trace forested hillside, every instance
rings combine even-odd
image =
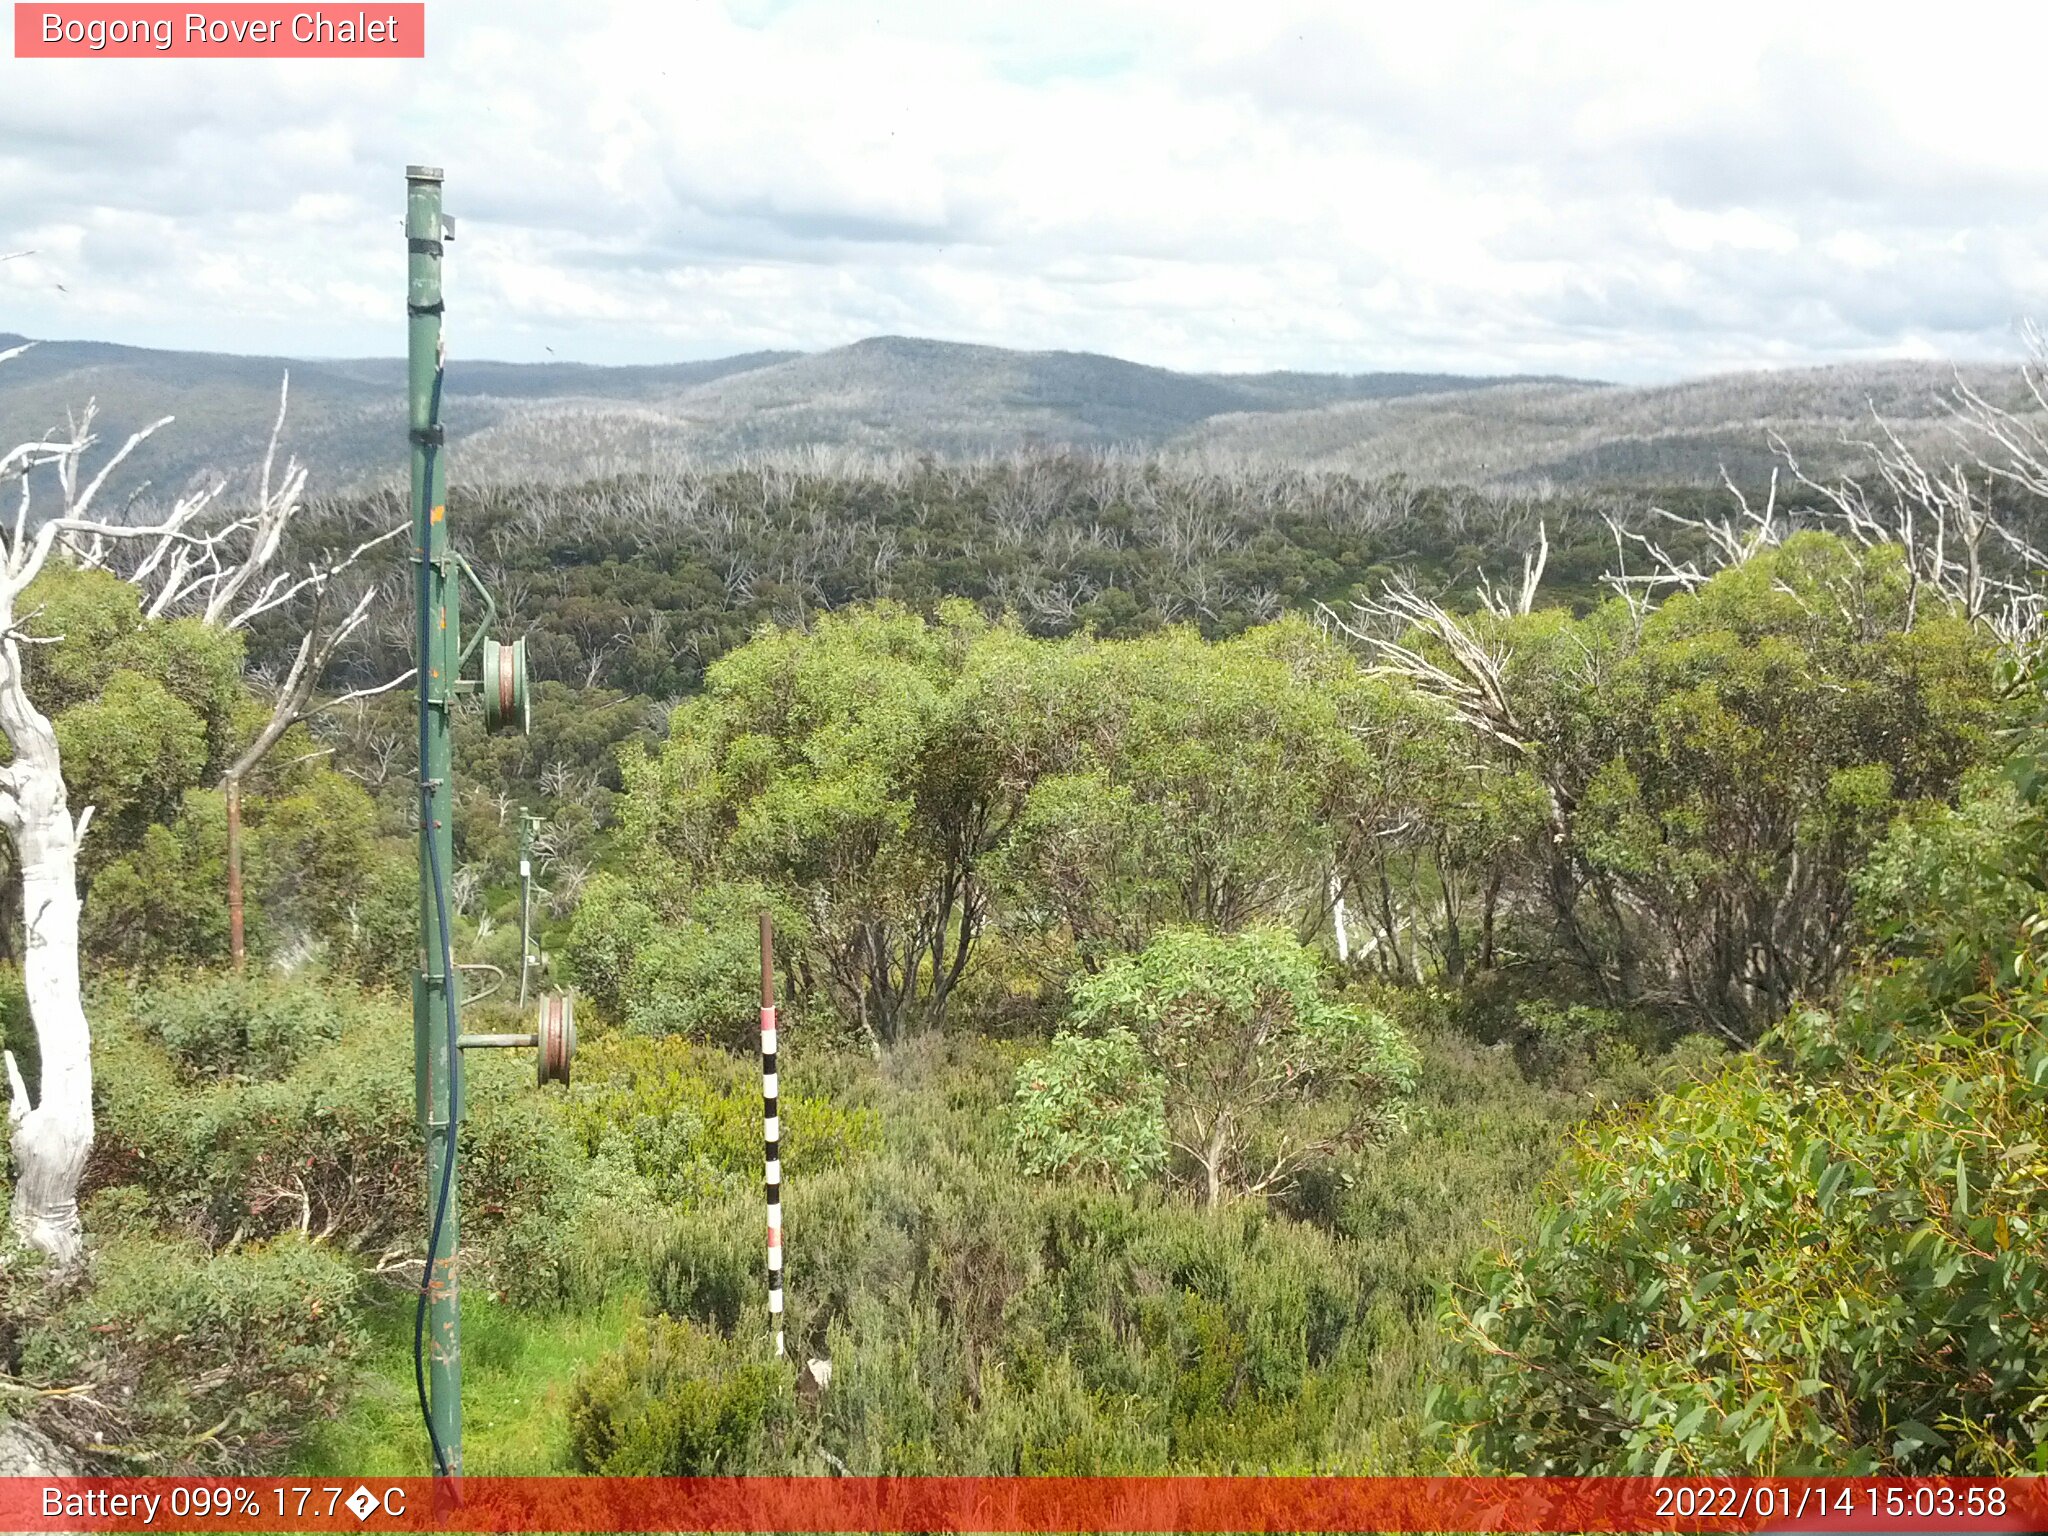
[[[2040,1146],[2048,1142],[2041,966],[2043,683],[2031,460],[1918,479],[1897,447],[1877,478],[1537,496],[1284,468],[1223,474],[1139,456],[777,462],[452,495],[449,523],[539,676],[529,734],[488,736],[472,703],[457,711],[453,918],[474,1031],[531,1026],[489,974],[517,975],[519,811],[538,812],[539,948],[578,997],[583,1040],[572,1083],[535,1088],[530,1060],[472,1052],[462,1164],[469,1472],[2021,1471],[2043,1458]],[[333,497],[281,518],[276,570],[321,574],[295,601],[220,603],[85,521],[50,523],[50,562],[15,598],[20,693],[47,717],[76,843],[95,1115],[76,1260],[12,1243],[0,1274],[7,1412],[77,1466],[364,1473],[425,1471],[409,1351],[424,1240],[408,994],[417,957],[415,717],[404,688],[411,617],[395,499]],[[758,921],[776,924],[789,1360],[772,1356],[763,1269]],[[6,855],[4,1020],[25,1095],[41,1093],[23,859]],[[245,964],[234,965],[227,826],[237,803]],[[263,549],[229,500],[211,545]]]

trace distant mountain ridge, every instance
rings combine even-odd
[[[404,475],[404,359],[307,359],[151,349],[102,342],[44,341],[0,367],[0,432],[9,442],[60,426],[90,400],[98,401],[101,442],[116,445],[130,432],[167,414],[177,418],[137,452],[131,463],[160,490],[175,490],[207,474],[239,475],[259,458],[275,415],[280,384],[289,372],[292,397],[285,444],[312,468],[315,489],[341,489]],[[445,407],[452,441],[495,422],[518,402],[590,395],[622,403],[666,397],[735,372],[783,363],[798,353],[760,352],[700,362],[613,367],[563,363],[455,362],[450,366]],[[29,339],[0,334],[0,351]]]
[[[575,477],[673,456],[720,457],[814,446],[959,454],[1046,447],[1156,447],[1217,417],[1534,382],[1526,379],[1413,374],[1189,374],[1080,351],[1031,352],[888,335],[817,353],[759,352],[697,362],[630,366],[450,360],[445,408],[456,475]],[[0,430],[16,438],[51,428],[96,397],[102,439],[117,442],[140,424],[169,413],[178,419],[139,451],[132,463],[160,489],[176,489],[201,474],[241,472],[261,454],[285,372],[292,378],[287,445],[314,468],[314,486],[336,489],[394,479],[404,472],[402,359],[303,359],[147,349],[102,342],[46,341],[0,368]],[[27,340],[0,334],[0,349]]]
[[[629,366],[450,360],[445,411],[456,480],[565,483],[694,462],[813,450],[970,456],[1038,449],[1125,449],[1432,481],[1532,486],[1661,485],[1768,475],[1774,431],[1825,470],[1852,465],[1875,407],[1911,441],[1935,444],[1943,426],[1938,395],[1957,375],[1948,365],[1898,362],[1725,375],[1644,388],[1554,377],[1392,373],[1186,373],[1089,352],[1020,350],[889,335],[815,353],[765,351],[703,361]],[[402,359],[294,360],[54,340],[0,366],[0,433],[10,443],[53,427],[97,397],[101,438],[115,444],[138,425],[168,413],[178,418],[135,455],[135,474],[165,492],[208,474],[244,475],[260,458],[285,370],[292,376],[287,446],[310,466],[316,494],[400,482],[405,472]],[[2016,369],[1973,365],[1962,376],[1997,397],[2023,404]]]
[[[1718,479],[1723,469],[1740,482],[1761,484],[1780,462],[1770,440],[1781,438],[1810,470],[1831,474],[1853,471],[1868,460],[1860,442],[1879,436],[1879,418],[1914,450],[1938,460],[1956,449],[1945,398],[1959,381],[2037,423],[2041,418],[2016,366],[1888,361],[1716,375],[1664,385],[1628,387],[1519,383],[1481,394],[1465,392],[1332,403],[1289,412],[1213,416],[1175,442],[1179,451],[1374,477],[1399,473],[1421,482],[1539,486],[1667,486]]]

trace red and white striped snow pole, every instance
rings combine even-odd
[[[768,1299],[776,1357],[784,1356],[783,1313],[783,1274],[780,1142],[777,1060],[777,1018],[773,988],[772,916],[765,908],[760,915],[761,1001],[760,1013],[764,1106],[765,1155],[765,1187],[767,1210]]]

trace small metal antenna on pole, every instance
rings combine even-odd
[[[764,908],[760,915],[761,1000],[760,1013],[763,1078],[765,1149],[765,1187],[767,1211],[768,1301],[776,1358],[784,1356],[783,1309],[783,1272],[779,1101],[777,1061],[778,1034],[773,982],[773,938],[771,913]]]

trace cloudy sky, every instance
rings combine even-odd
[[[850,4],[840,0],[669,0],[656,4],[429,0],[426,62],[0,59],[0,251],[33,246],[36,257],[0,264],[0,331],[234,351],[336,356],[401,351],[403,166],[441,163],[460,230],[450,269],[450,348],[476,356],[638,363],[770,348],[818,349],[885,332],[1109,353],[1185,369],[1534,371],[1653,381],[1721,369],[1890,356],[2012,357],[2018,319],[2048,312],[2048,165],[2034,108],[2048,12],[2016,5],[1359,4],[1279,0]]]

